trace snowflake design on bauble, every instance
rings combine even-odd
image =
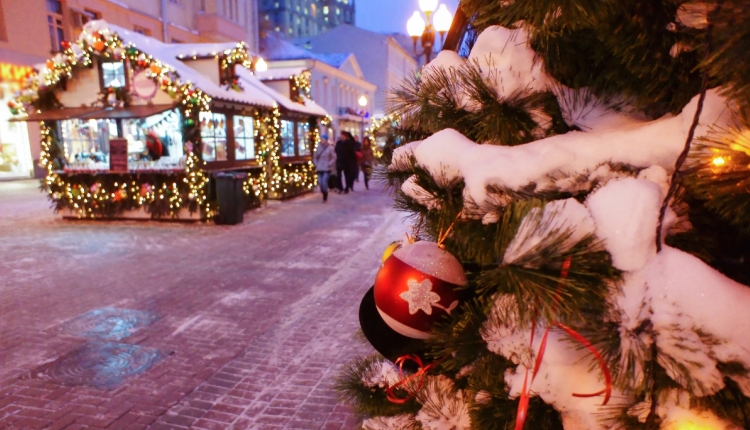
[[[400,294],[400,297],[409,303],[409,313],[413,315],[420,309],[428,315],[432,315],[432,309],[433,305],[439,302],[442,298],[436,293],[431,291],[433,284],[428,278],[419,283],[413,279],[409,279],[407,283],[409,290]]]

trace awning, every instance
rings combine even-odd
[[[163,104],[159,105],[141,105],[117,108],[109,108],[85,114],[77,117],[81,119],[123,119],[144,118],[164,112],[168,110],[174,109],[176,105],[172,104]]]
[[[163,104],[159,105],[142,105],[126,107],[112,108],[90,107],[68,108],[59,109],[38,113],[32,113],[25,117],[13,118],[9,120],[12,122],[24,121],[28,122],[41,121],[50,121],[74,119],[121,119],[144,118],[173,109],[177,106],[173,104]]]
[[[48,121],[65,120],[75,118],[101,110],[101,107],[81,107],[77,108],[67,108],[51,110],[39,113],[32,113],[25,117],[10,118],[9,122],[23,122]]]

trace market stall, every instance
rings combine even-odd
[[[309,99],[293,101],[260,82],[251,72],[258,58],[253,58],[242,44],[167,44],[98,20],[87,24],[78,40],[67,44],[64,52],[55,56],[27,80],[23,90],[10,106],[18,121],[39,121],[42,127],[42,163],[48,171],[44,183],[57,210],[68,216],[92,218],[103,217],[167,217],[177,219],[209,219],[216,212],[214,179],[229,172],[243,174],[248,208],[267,198],[284,198],[311,190],[316,183],[310,156],[320,121],[325,119],[326,112]]]

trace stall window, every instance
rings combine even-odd
[[[123,120],[123,135],[127,140],[131,163],[131,169],[146,168],[152,167],[150,162],[156,162],[163,166],[174,166],[180,164],[180,160],[183,155],[183,145],[180,127],[180,113],[176,110],[172,110],[141,119],[129,119]]]
[[[126,86],[127,82],[125,67],[124,63],[121,60],[116,62],[105,62],[101,63],[102,85],[103,89],[111,88],[120,88]]]
[[[200,112],[201,130],[201,136],[203,147],[203,157],[204,161],[220,161],[227,160],[226,129],[226,116],[222,114],[210,112]]]
[[[254,121],[253,117],[243,116],[234,116],[234,127],[235,149],[235,160],[255,159],[254,148]]]
[[[294,121],[281,120],[281,141],[282,139],[281,155],[285,157],[291,157],[295,156],[294,125]]]
[[[76,119],[61,121],[64,152],[70,164],[99,169],[108,169],[109,157],[109,138],[116,138],[118,134],[117,126],[114,120],[80,120]]]
[[[310,127],[308,122],[297,122],[298,148],[298,155],[302,156],[306,155],[310,155]]]

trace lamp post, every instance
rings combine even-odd
[[[446,32],[451,28],[452,16],[444,3],[438,9],[438,0],[419,0],[419,4],[426,17],[425,21],[419,11],[415,11],[413,15],[407,22],[407,30],[414,42],[414,52],[417,57],[426,56],[426,63],[430,63],[433,53],[433,48],[435,44],[435,32],[439,32],[441,39],[441,46],[444,41]],[[422,52],[417,52],[417,42],[421,37]]]

